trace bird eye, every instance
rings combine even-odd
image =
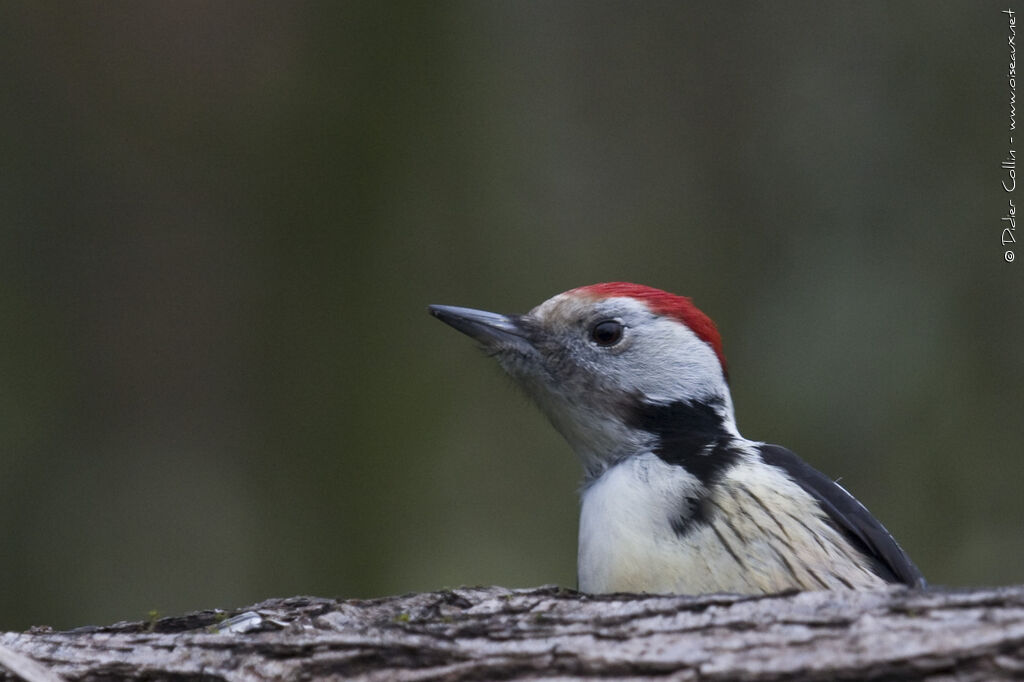
[[[622,323],[615,320],[606,320],[597,323],[591,330],[591,338],[597,345],[605,347],[614,345],[620,341],[623,335],[624,327]]]

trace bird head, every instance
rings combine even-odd
[[[430,305],[431,314],[476,340],[527,392],[579,456],[590,479],[600,475],[607,467],[626,457],[648,450],[666,436],[665,429],[679,428],[680,407],[692,420],[711,420],[716,430],[736,433],[721,340],[714,323],[687,298],[637,284],[614,282],[581,287],[559,294],[522,315],[507,315],[451,306]]]

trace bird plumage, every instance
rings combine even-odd
[[[642,285],[614,282],[577,288],[549,299],[525,315],[510,316],[445,306],[430,306],[434,316],[476,339],[523,386],[577,453],[584,467],[578,561],[579,588],[586,592],[767,593],[790,589],[866,588],[893,582],[923,586],[921,574],[883,526],[844,489],[784,448],[743,439],[736,426],[721,339],[713,322],[688,299]]]

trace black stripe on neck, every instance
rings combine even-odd
[[[653,434],[659,438],[653,452],[666,463],[683,467],[706,487],[712,487],[723,471],[736,461],[739,455],[730,445],[733,436],[725,429],[722,417],[717,410],[724,404],[720,398],[706,403],[694,403],[681,401],[660,405],[640,402],[634,407],[629,418],[629,425]]]

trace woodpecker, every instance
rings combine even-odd
[[[567,441],[583,465],[578,554],[578,586],[582,592],[713,593],[767,594],[786,590],[865,589],[895,583],[924,588],[925,579],[888,531],[845,489],[783,447],[745,439],[737,429],[722,341],[714,323],[687,298],[645,286],[620,281],[578,287],[549,299],[524,315],[505,315],[453,306],[433,305],[428,308],[435,317],[476,340],[521,385]]]

